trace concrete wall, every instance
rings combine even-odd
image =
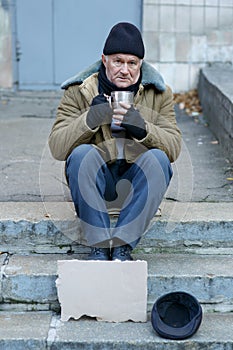
[[[144,0],[143,23],[143,32],[146,48],[146,59],[150,61],[164,75],[165,79],[172,87],[177,92],[186,91],[197,87],[198,78],[200,69],[208,63],[215,62],[233,62],[233,0]]]
[[[12,57],[11,36],[10,13],[9,0],[0,0],[0,88],[12,88]]]
[[[233,67],[228,65],[214,65],[211,67],[205,67],[201,72],[198,87],[198,92],[203,108],[203,113],[209,124],[209,126],[219,141],[224,151],[227,158],[232,162],[233,162],[233,107]]]

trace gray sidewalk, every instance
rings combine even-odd
[[[51,156],[47,144],[47,140],[56,115],[56,110],[63,91],[51,92],[20,92],[16,94],[0,93],[0,141],[1,160],[0,185],[0,201],[34,202],[41,201],[66,201],[71,198],[64,179],[64,163],[54,160]],[[198,119],[188,116],[176,107],[178,124],[183,134],[183,147],[181,155],[178,160],[173,166],[174,170],[174,176],[166,196],[168,200],[184,202],[228,202],[233,201],[233,181],[229,179],[233,178],[233,169],[220,146],[200,115]]]

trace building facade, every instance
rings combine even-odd
[[[145,58],[161,72],[167,82],[175,92],[187,91],[196,87],[200,68],[213,63],[233,63],[233,0],[127,0],[127,7],[124,0],[119,0],[113,11],[111,1],[103,0],[96,2],[92,0],[0,0],[0,89],[20,90],[29,89],[58,89],[62,81],[96,60],[101,56],[104,41],[112,25],[120,21],[129,21],[137,25],[142,31],[146,49],[146,54]]]
[[[157,67],[162,73],[168,83],[172,86],[175,91],[185,91],[196,88],[200,69],[206,65],[214,63],[228,63],[232,65],[233,61],[233,0],[144,0],[143,7],[143,33],[147,51],[147,59]]]

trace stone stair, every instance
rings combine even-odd
[[[101,323],[86,319],[79,321],[70,321],[67,323],[61,323],[58,316],[50,312],[41,312],[9,313],[3,312],[0,316],[0,349],[9,350],[29,350],[33,349],[40,350],[48,349],[55,350],[62,349],[69,350],[73,349],[102,350],[110,349],[119,350],[158,350],[178,350],[182,349],[203,350],[221,350],[232,349],[233,319],[233,314],[205,314],[202,326],[197,333],[190,339],[179,341],[171,341],[157,337],[151,328],[150,322],[144,323],[131,323],[131,322],[115,324],[109,323]]]
[[[1,312],[0,317],[0,350],[43,350],[47,349],[54,350],[109,350],[155,350],[228,350],[232,349],[233,343],[233,313],[225,313],[205,314],[202,325],[198,332],[190,339],[179,341],[175,341],[159,338],[153,330],[149,321],[146,323],[112,323],[98,322],[88,319],[83,319],[79,321],[70,321],[66,323],[60,322],[59,317],[51,312],[33,312],[15,313]]]
[[[182,252],[197,251],[201,249],[202,252],[215,251],[218,253],[233,248],[233,237],[232,233],[233,223],[233,202],[191,202],[187,203],[171,202],[164,200],[161,205],[162,216],[157,216],[152,220],[151,224],[138,247],[139,252],[151,252],[155,253],[162,252],[169,250],[173,252]],[[1,243],[1,250],[13,254],[74,253],[83,254],[89,251],[82,236],[80,226],[76,216],[72,203],[68,202],[49,202],[45,203],[39,202],[0,202],[0,208],[1,216],[0,221]]]
[[[157,254],[150,253],[146,254],[134,254],[134,259],[145,260],[148,262],[148,312],[150,312],[153,304],[158,297],[168,292],[182,290],[191,293],[197,297],[206,311],[233,311],[233,255],[225,253],[220,255],[214,254],[197,254],[165,253]],[[57,276],[57,260],[74,259],[81,259],[85,256],[78,254],[69,255],[61,254],[40,254],[36,255],[12,255],[2,269],[1,292],[1,298],[2,302],[0,309],[5,311],[50,310],[57,311],[59,308],[55,283]]]
[[[232,232],[233,222],[232,214],[233,203],[172,203],[164,201],[161,206],[162,216],[156,217],[134,253],[134,259],[142,259],[148,261],[148,321],[144,323],[127,322],[118,324],[99,322],[87,317],[77,321],[71,320],[65,324],[60,321],[60,313],[55,282],[57,275],[57,260],[70,259],[84,259],[89,249],[84,245],[79,245],[76,240],[83,242],[80,233],[79,224],[73,212],[69,211],[70,216],[66,216],[66,207],[70,208],[71,203],[36,203],[1,203],[2,215],[0,223],[2,240],[0,297],[0,349],[82,349],[86,350],[137,349],[169,349],[173,350],[194,349],[231,349],[233,345],[233,240]],[[177,290],[183,290],[196,296],[201,303],[204,311],[204,319],[198,332],[190,339],[182,341],[174,341],[163,339],[157,336],[152,327],[150,320],[151,309],[156,299],[163,294]],[[70,230],[76,227],[77,237],[70,236]]]

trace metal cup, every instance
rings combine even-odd
[[[126,103],[130,105],[133,105],[134,95],[134,93],[129,91],[115,91],[111,92],[111,97],[109,98],[109,102],[112,109],[124,110],[124,109],[120,104],[120,102]],[[112,122],[114,123],[118,121],[114,118],[112,118]]]
[[[112,93],[111,91],[111,96],[110,103],[112,108],[115,109],[122,109],[122,107],[120,104],[120,102],[126,103],[132,105],[133,103],[134,97],[134,93],[129,91],[113,91]]]

